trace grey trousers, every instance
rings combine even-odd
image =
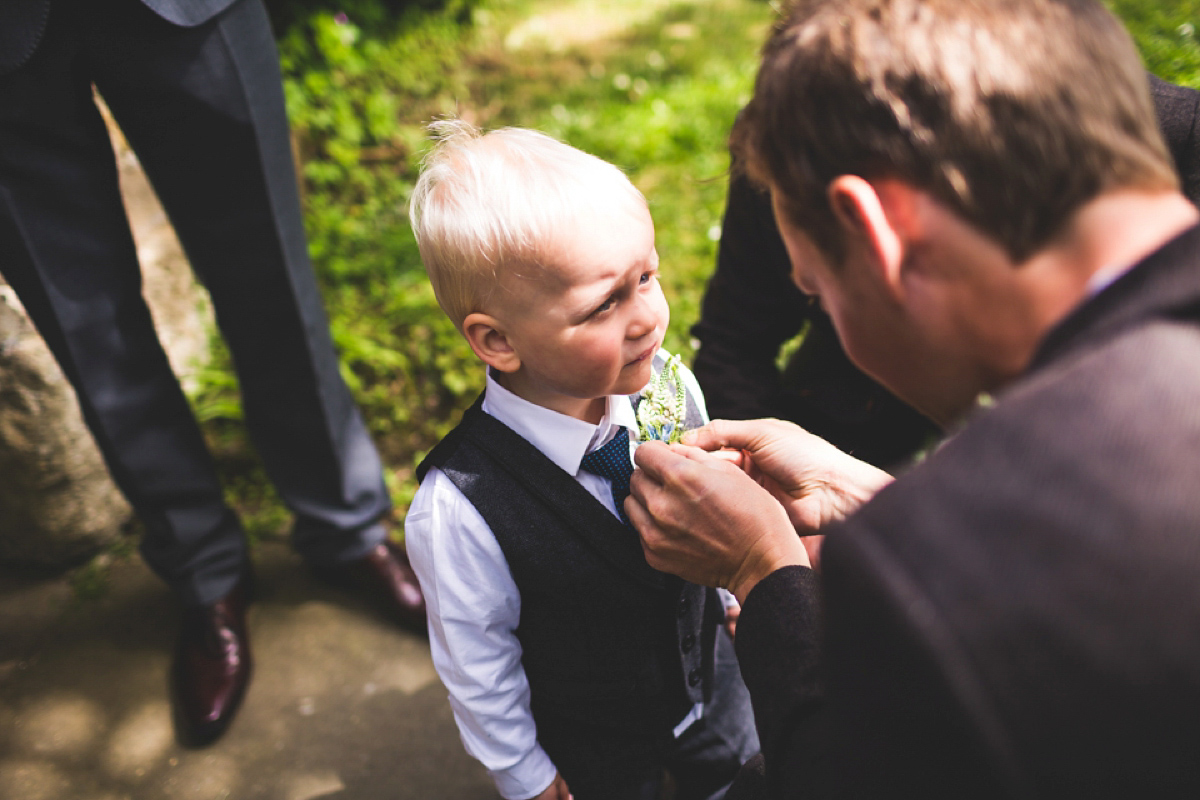
[[[162,350],[142,295],[139,265],[120,197],[115,162],[104,124],[92,100],[93,82],[111,109],[156,190],[202,283],[210,293],[218,323],[237,370],[249,434],[282,498],[296,516],[292,541],[303,557],[322,563],[361,556],[384,537],[378,521],[390,508],[378,456],[340,372],[322,303],[307,252],[275,44],[261,0],[243,0],[195,28],[171,25],[135,0],[53,0],[45,33],[27,62],[0,78],[0,267],[79,395],[83,413],[116,481],[144,523],[143,557],[186,604],[207,604],[228,593],[246,566],[242,526],[228,505],[198,425]]]

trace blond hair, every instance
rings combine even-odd
[[[753,97],[735,127],[731,142],[735,155],[753,177],[771,186],[788,221],[805,231],[836,264],[842,257],[841,232],[827,198],[828,183],[841,174],[900,179],[924,190],[1001,245],[1018,264],[1049,242],[1084,203],[1114,188],[1169,189],[1179,184],[1158,128],[1145,73],[1130,38],[1119,21],[1095,0],[797,0],[766,45]]]
[[[437,143],[426,157],[410,202],[409,215],[425,268],[441,308],[460,329],[466,315],[484,309],[504,274],[524,275],[544,265],[545,252],[558,230],[587,219],[590,214],[618,203],[636,203],[645,208],[645,199],[619,168],[537,131],[508,127],[485,133],[461,120],[439,120],[428,127]]]

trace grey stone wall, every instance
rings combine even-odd
[[[81,417],[75,396],[57,364],[25,316],[9,287],[0,285],[0,526],[0,563],[49,567],[67,566],[88,557],[117,536],[121,526],[129,517],[128,506],[112,482]]]

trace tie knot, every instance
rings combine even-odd
[[[614,484],[614,488],[618,486],[627,490],[633,469],[629,452],[629,440],[627,431],[623,426],[611,440],[601,447],[585,455],[581,463],[582,469],[605,478]]]

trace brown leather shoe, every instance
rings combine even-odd
[[[213,742],[225,731],[241,703],[250,679],[252,664],[245,617],[249,596],[248,577],[243,577],[231,592],[212,605],[184,610],[180,635],[171,672],[171,697],[177,735],[181,743],[188,746],[202,746]]]
[[[426,634],[426,606],[419,584],[403,549],[388,539],[383,541],[361,558],[341,564],[317,566],[314,570],[319,577],[346,590],[363,592],[390,617],[405,627],[421,634]]]

